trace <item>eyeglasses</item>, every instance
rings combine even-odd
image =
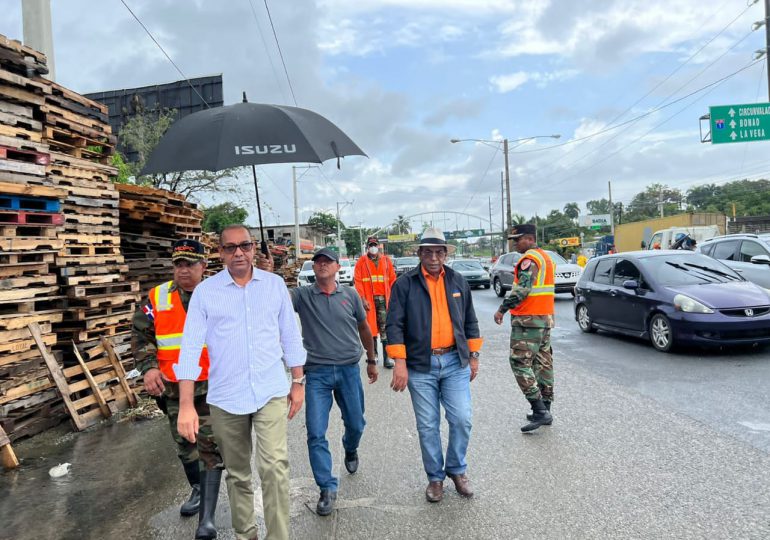
[[[255,244],[251,241],[248,241],[237,244],[226,244],[221,246],[223,251],[228,254],[234,254],[239,247],[243,253],[251,252]]]

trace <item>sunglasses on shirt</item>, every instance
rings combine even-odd
[[[239,247],[243,253],[251,252],[255,244],[250,241],[242,242],[238,244],[226,244],[221,247],[223,251],[228,254],[233,254]]]

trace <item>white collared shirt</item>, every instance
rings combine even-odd
[[[290,385],[283,364],[290,368],[304,365],[306,356],[289,293],[284,282],[279,276],[255,268],[250,281],[243,287],[237,285],[226,268],[202,282],[195,288],[189,304],[183,336],[179,361],[174,367],[177,380],[196,380],[201,370],[198,360],[205,342],[207,346],[210,360],[208,402],[232,414],[249,414],[257,411],[273,398],[288,395]]]

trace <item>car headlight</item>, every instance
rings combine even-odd
[[[714,313],[714,311],[703,304],[687,296],[678,293],[674,298],[673,302],[676,309],[683,312],[690,313]]]
[[[490,278],[490,274],[486,272],[485,271],[482,275],[483,280],[484,279],[488,279]]]

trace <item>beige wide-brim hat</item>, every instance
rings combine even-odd
[[[427,247],[442,246],[447,248],[448,255],[453,255],[456,251],[456,246],[447,244],[445,236],[441,230],[437,228],[426,228],[421,237],[420,242],[416,247]]]

